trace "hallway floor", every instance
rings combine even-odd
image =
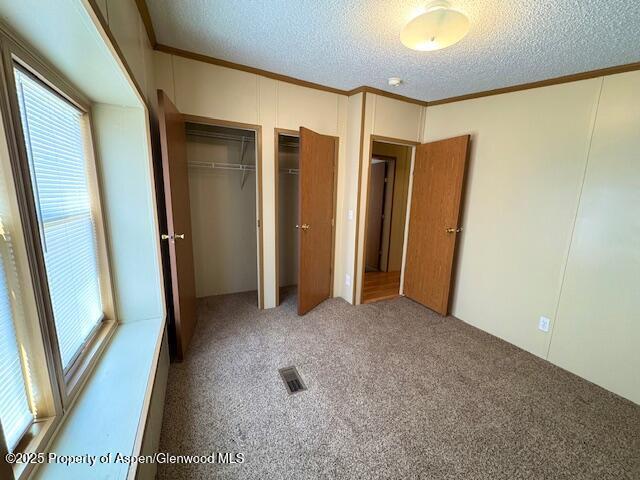
[[[254,292],[206,298],[199,304],[199,319],[190,353],[182,364],[171,364],[161,439],[160,451],[186,455],[208,455],[214,452],[244,453],[243,464],[159,464],[158,479],[306,479],[327,478],[350,479],[546,479],[625,479],[640,478],[640,407],[454,318],[443,318],[405,298],[354,307],[339,299],[329,300],[302,318],[296,315],[294,294],[276,309],[257,311]],[[277,369],[295,365],[309,390],[289,396]]]
[[[391,272],[365,272],[362,293],[362,303],[368,303],[395,298],[399,296],[400,282],[401,271],[393,271]]]

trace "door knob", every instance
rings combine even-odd
[[[176,234],[172,235],[166,234],[162,234],[161,237],[162,240],[174,240],[178,238],[180,239],[184,239],[186,235],[182,234]]]
[[[296,225],[296,228],[301,229],[306,231],[306,230],[310,229],[310,225],[306,224],[301,224],[303,225]]]
[[[462,231],[462,227],[458,227],[460,228],[446,228],[446,232],[449,233],[458,233]]]

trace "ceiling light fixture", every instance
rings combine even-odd
[[[429,4],[421,14],[409,21],[402,30],[400,37],[403,44],[410,49],[421,51],[429,51],[438,50],[453,45],[462,39],[467,33],[469,29],[469,19],[459,11],[452,9],[447,1],[436,1]]]
[[[401,78],[397,77],[392,77],[388,79],[388,85],[394,87],[399,87],[403,82]]]

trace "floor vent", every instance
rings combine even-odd
[[[306,387],[301,378],[296,368],[294,367],[289,367],[278,370],[288,390],[289,394],[294,394],[306,390]]]

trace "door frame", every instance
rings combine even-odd
[[[362,249],[358,248],[357,242],[355,246],[356,253],[355,258],[354,281],[354,303],[357,305],[362,304],[363,290],[365,270],[366,238],[366,225],[368,210],[369,195],[370,169],[371,162],[373,158],[373,146],[374,142],[391,144],[411,148],[410,172],[406,214],[403,241],[403,250],[399,294],[402,294],[403,280],[404,275],[408,228],[408,223],[410,211],[414,164],[416,147],[421,144],[419,142],[377,135],[370,135],[367,163],[367,172],[365,181],[358,185],[358,199],[362,194],[362,189],[366,187],[366,192],[364,206],[360,212],[356,226],[356,239],[359,238],[358,231],[360,227],[361,218],[364,218],[364,227]],[[360,295],[357,295],[358,286],[360,286]],[[357,271],[360,264],[362,266],[361,270]]]
[[[256,185],[257,189],[256,194],[256,227],[258,244],[257,248],[258,290],[258,309],[264,309],[264,239],[263,216],[263,177],[262,172],[263,168],[262,151],[262,129],[261,125],[251,124],[187,114],[182,114],[184,123],[193,123],[216,126],[236,128],[238,129],[254,131],[256,138]]]
[[[276,306],[280,306],[280,270],[279,266],[280,258],[279,231],[279,162],[279,136],[282,135],[300,138],[300,134],[299,130],[295,130],[280,128],[274,128],[274,176],[275,186],[274,190],[275,204],[275,238],[276,260],[275,270],[276,274],[275,282],[276,294]],[[335,140],[334,164],[333,207],[332,217],[333,219],[332,224],[333,231],[332,238],[331,261],[330,284],[330,297],[333,297],[334,287],[336,227],[337,221],[336,217],[337,209],[337,193],[339,142],[339,136],[325,135]]]

